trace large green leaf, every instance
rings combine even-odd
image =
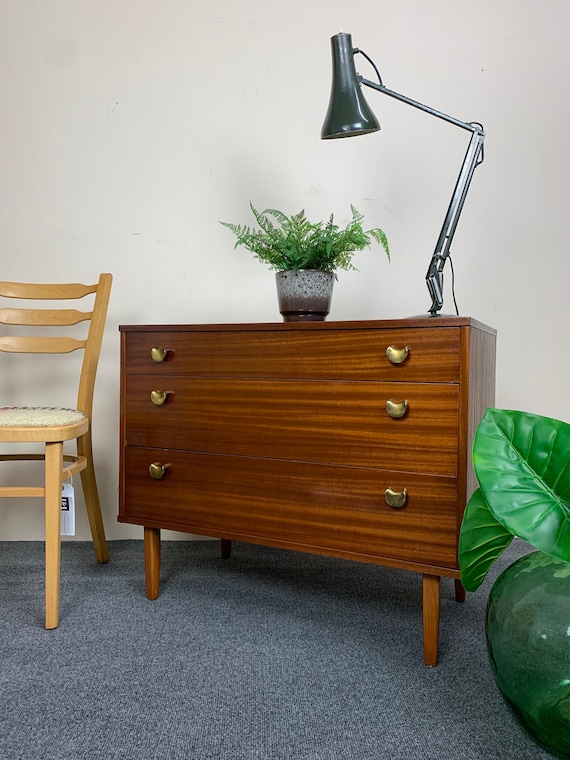
[[[459,544],[459,560],[462,584],[469,591],[475,591],[481,584],[493,563],[507,547],[511,542],[513,538],[512,534],[497,521],[491,512],[480,489],[476,489],[466,507],[460,533]]]
[[[513,534],[529,542],[544,553],[570,562],[570,425],[561,421],[524,412],[493,409],[488,409],[477,429],[473,450],[473,462],[482,493],[494,518]]]

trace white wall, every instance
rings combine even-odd
[[[350,202],[388,234],[394,258],[390,265],[378,250],[358,254],[359,273],[342,273],[336,286],[330,319],[395,318],[425,312],[430,304],[424,277],[468,140],[467,133],[370,90],[365,95],[384,126],[381,133],[351,140],[319,141],[330,88],[330,36],[343,29],[376,61],[386,85],[466,121],[481,120],[487,132],[485,163],[477,170],[453,246],[459,311],[498,328],[497,404],[570,420],[568,325],[569,275],[567,185],[569,158],[567,89],[570,58],[567,37],[570,9],[567,0],[481,0],[476,5],[460,0],[308,1],[230,0],[201,4],[180,0],[0,0],[0,71],[2,279],[94,280],[100,271],[111,271],[115,278],[96,394],[94,435],[100,487],[109,538],[141,537],[141,529],[117,524],[119,324],[156,323],[279,321],[273,275],[243,250],[234,251],[232,236],[217,220],[249,221],[248,201],[318,218],[334,212],[339,221],[347,219]],[[38,505],[0,504],[0,539],[40,539],[44,533]],[[370,79],[375,75],[360,55],[356,67]],[[80,515],[77,538],[88,539],[86,521]],[[447,276],[446,312],[453,311]]]

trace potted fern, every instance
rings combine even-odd
[[[459,561],[463,586],[470,592],[479,587],[494,562],[516,536],[538,549],[518,559],[501,573],[492,586],[488,600],[485,627],[491,668],[499,689],[521,725],[537,742],[559,758],[570,759],[570,425],[560,420],[519,411],[488,409],[478,426],[473,444],[473,462],[479,485],[466,506],[459,539]]]
[[[276,209],[269,209],[259,212],[250,201],[250,207],[259,229],[221,221],[237,238],[234,248],[242,246],[249,250],[263,263],[275,270],[280,312],[284,321],[323,321],[329,313],[333,286],[338,270],[356,270],[351,260],[355,252],[371,247],[374,241],[380,244],[389,259],[390,253],[386,234],[379,228],[365,230],[363,226],[364,216],[351,205],[352,217],[344,228],[337,225],[332,214],[327,221],[311,222],[306,216],[304,210],[289,216]]]

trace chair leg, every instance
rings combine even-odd
[[[63,459],[63,442],[46,443],[45,452],[45,629],[57,629],[59,618],[60,571],[61,541],[60,529],[61,519],[61,490]]]
[[[93,463],[91,435],[90,431],[77,440],[78,454],[87,458],[86,468],[80,473],[88,518],[97,562],[103,564],[109,562],[109,557],[98,493]]]

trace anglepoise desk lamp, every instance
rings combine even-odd
[[[429,316],[438,316],[443,304],[443,270],[447,259],[450,255],[451,244],[475,168],[483,161],[483,147],[485,134],[482,125],[476,122],[464,122],[440,112],[385,87],[375,64],[363,51],[352,47],[351,34],[339,33],[331,38],[333,67],[332,86],[328,110],[321,132],[321,138],[326,139],[354,136],[380,130],[380,125],[367,103],[361,90],[361,85],[365,85],[468,131],[471,137],[459,175],[426,276],[426,283],[433,302],[429,310]],[[361,53],[374,69],[379,81],[372,82],[357,74],[354,59],[355,53]]]

